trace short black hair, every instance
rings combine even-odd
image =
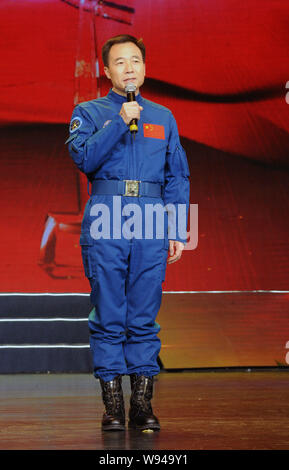
[[[104,66],[108,67],[108,62],[109,52],[111,48],[114,44],[118,44],[130,42],[134,43],[140,50],[142,54],[143,62],[145,62],[145,47],[142,38],[138,39],[135,37],[131,35],[119,35],[113,37],[106,41],[102,48],[102,57],[104,65]]]

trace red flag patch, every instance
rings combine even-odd
[[[160,125],[152,124],[148,123],[144,123],[143,126],[144,137],[154,138],[161,139],[165,140],[165,131],[164,126]]]

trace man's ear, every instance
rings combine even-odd
[[[105,74],[108,79],[111,79],[111,74],[110,76],[109,68],[105,66],[104,69]]]

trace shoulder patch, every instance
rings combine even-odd
[[[81,118],[77,116],[78,117],[74,117],[70,124],[70,132],[72,133],[74,132],[81,127],[82,123],[82,119]]]

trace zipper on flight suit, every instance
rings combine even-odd
[[[137,179],[136,172],[136,161],[135,142],[136,136],[135,134],[131,134],[131,147],[132,151],[130,153],[132,157],[132,162],[131,166],[132,170],[131,175],[131,179],[135,180]]]

